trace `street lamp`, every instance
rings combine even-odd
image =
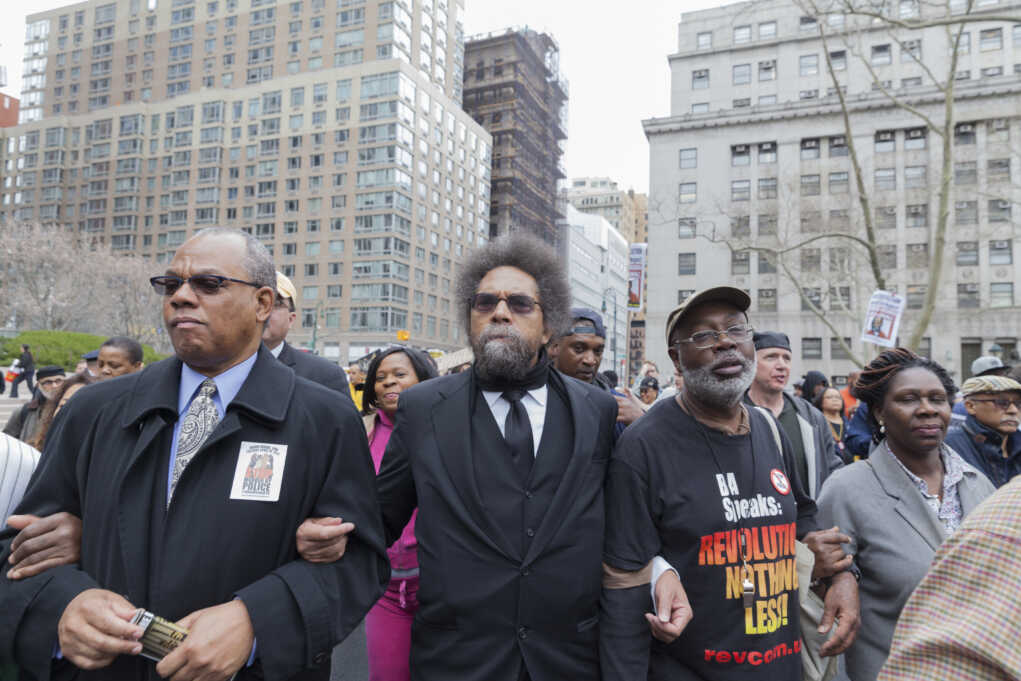
[[[602,312],[606,313],[606,297],[607,293],[611,294],[613,302],[614,312],[613,334],[611,338],[611,353],[613,360],[613,369],[616,373],[618,369],[617,364],[617,311],[618,307],[616,301],[616,289],[611,287],[603,290],[602,303]]]

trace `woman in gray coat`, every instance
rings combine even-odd
[[[871,457],[836,471],[824,484],[818,502],[822,526],[837,526],[852,539],[848,548],[860,570],[861,627],[856,640],[846,653],[847,674],[852,681],[874,681],[888,655],[897,619],[907,599],[928,570],[938,546],[960,525],[962,518],[995,490],[990,481],[943,443],[950,417],[952,396],[957,392],[951,378],[940,365],[901,348],[884,352],[866,367],[852,389],[852,394],[869,406],[868,420],[878,444]]]

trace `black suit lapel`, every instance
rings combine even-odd
[[[584,391],[573,385],[571,380],[565,380],[559,375],[551,376],[551,381],[558,380],[565,386],[574,426],[574,445],[568,465],[551,504],[546,511],[535,537],[528,549],[524,563],[529,563],[535,559],[552,539],[561,526],[571,506],[578,498],[577,487],[587,471],[599,433],[598,422],[594,416],[598,413],[596,407],[588,398]],[[545,427],[557,426],[546,422]]]
[[[280,352],[277,358],[278,360],[288,366],[293,367],[295,366],[296,362],[293,350],[286,341],[284,341]]]
[[[434,432],[440,457],[465,511],[462,515],[463,522],[474,530],[495,550],[513,560],[516,552],[511,549],[511,545],[483,505],[475,476],[470,434],[471,430],[472,406],[471,393],[474,389],[470,380],[471,372],[463,372],[464,379],[448,393],[441,393],[442,399],[433,407],[432,416]]]

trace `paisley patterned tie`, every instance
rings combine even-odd
[[[169,507],[172,496],[183,471],[219,422],[220,418],[212,397],[218,389],[212,378],[207,378],[202,383],[198,394],[192,401],[184,417],[179,433],[177,450],[170,488],[167,498],[167,507]]]

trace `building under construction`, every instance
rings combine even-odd
[[[562,216],[557,207],[557,181],[565,177],[561,162],[566,133],[568,84],[559,71],[559,49],[555,40],[547,34],[524,28],[472,37],[466,42],[463,108],[493,136],[491,190],[490,237],[523,230],[535,234],[552,245],[557,244],[557,222]]]

